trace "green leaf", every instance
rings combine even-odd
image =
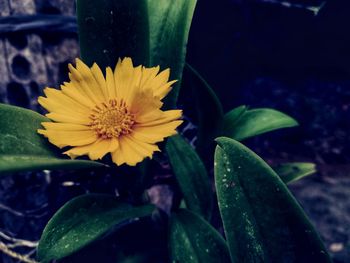
[[[186,142],[186,140],[179,135],[175,135],[168,139],[166,146],[166,150],[169,158],[170,163],[185,200],[185,202],[188,208],[207,219],[210,218],[213,205],[213,197],[209,178],[206,170],[200,158],[190,144]]]
[[[41,129],[41,122],[51,121],[43,116],[33,111],[5,104],[0,104],[0,171],[1,175],[8,173],[30,170],[57,169],[72,169],[96,167],[104,166],[101,163],[89,161],[71,160],[58,158],[59,154],[57,150],[42,136],[37,133],[37,129]]]
[[[41,122],[51,121],[43,116],[33,111],[18,107],[4,104],[0,104],[0,111],[1,115],[0,122],[0,154],[6,154],[13,155],[22,154],[47,156],[55,157],[57,153],[45,138],[37,133],[37,129],[41,128]]]
[[[273,167],[275,171],[286,184],[296,181],[305,177],[309,175],[311,175],[317,172],[316,167],[314,163],[305,163],[299,162],[301,163],[286,163],[278,165],[275,167]]]
[[[44,230],[38,246],[38,259],[42,262],[46,262],[63,258],[79,250],[105,235],[114,227],[122,224],[126,222],[130,222],[138,218],[150,215],[155,209],[153,205],[149,205],[137,207],[133,207],[130,205],[122,202],[112,196],[97,194],[90,194],[77,197],[70,201],[58,210],[48,223]]]
[[[218,145],[215,154],[215,180],[220,211],[231,256],[233,262],[288,262],[292,263],[307,262],[331,262],[325,248],[316,232],[301,208],[279,177],[262,159],[242,144],[228,138],[222,137],[217,139]]]
[[[5,175],[9,173],[25,171],[39,171],[44,169],[47,170],[64,170],[71,169],[69,170],[88,168],[102,167],[106,167],[104,164],[96,162],[81,160],[57,159],[59,158],[37,156],[31,155],[10,155],[0,154],[0,175]]]
[[[192,90],[191,98],[193,98],[195,105],[198,122],[198,126],[197,147],[199,152],[204,152],[208,145],[212,145],[213,140],[217,137],[222,128],[223,114],[223,110],[222,105],[220,101],[214,91],[201,75],[190,65],[186,63],[184,78],[183,86],[187,91]]]
[[[216,230],[207,222],[197,215],[185,209],[181,209],[172,215],[170,221],[170,255],[172,262],[183,263],[217,263],[230,262],[230,258],[226,242]]]
[[[235,129],[236,127],[236,125],[242,116],[248,111],[248,107],[244,105],[242,105],[233,109],[229,112],[225,114],[224,119],[224,128],[225,132],[228,132]]]
[[[149,27],[150,29],[150,64],[154,66],[159,65],[163,68],[171,68],[171,79],[179,80],[165,99],[165,105],[167,108],[171,108],[175,107],[181,83],[182,74],[185,63],[186,49],[191,22],[196,4],[196,0],[179,0],[175,1],[163,0],[148,0]]]
[[[283,128],[294,127],[298,125],[297,121],[285,114],[281,112],[272,109],[264,108],[255,109],[249,110],[245,106],[241,106],[227,113],[224,117],[224,122],[223,135],[239,141],[255,136],[272,131]]]
[[[120,0],[116,1],[108,0],[77,0],[77,15],[79,34],[79,41],[82,60],[90,66],[95,62],[104,70],[108,65],[114,69],[118,59],[128,56],[132,58],[135,64],[146,64],[149,56],[149,34],[148,21],[147,4],[146,0]]]

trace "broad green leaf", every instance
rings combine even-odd
[[[217,139],[218,144],[215,154],[215,178],[219,207],[231,256],[233,262],[287,262],[291,263],[308,262],[331,262],[325,248],[316,232],[301,208],[277,174],[258,156],[246,147],[238,142],[229,138],[222,137]]]
[[[220,101],[214,91],[201,75],[191,66],[188,64],[186,64],[185,69],[184,80],[183,84],[184,92],[192,91],[191,97],[195,105],[198,125],[197,148],[199,152],[204,152],[208,145],[212,145],[213,140],[215,139],[221,130],[221,127],[223,119],[223,110],[222,105]]]
[[[257,109],[247,110],[245,106],[241,106],[225,114],[224,118],[224,122],[223,135],[239,141],[255,136],[272,131],[283,128],[294,127],[298,125],[297,121],[285,114],[281,112],[271,109],[265,108],[261,108]]]
[[[159,65],[163,68],[171,68],[171,79],[175,79],[179,81],[174,85],[173,89],[165,99],[165,104],[167,108],[171,108],[175,107],[181,83],[182,74],[185,63],[186,49],[192,18],[196,4],[196,0],[178,0],[174,1],[164,0],[148,0],[149,27],[150,31],[150,65],[155,66]]]
[[[102,164],[97,162],[76,160],[60,159],[58,151],[42,136],[37,133],[37,129],[42,129],[41,122],[51,121],[43,116],[33,111],[5,104],[0,104],[0,171],[1,175],[14,172],[25,171],[49,169],[49,170],[58,169],[75,169],[97,167],[103,166]]]
[[[309,175],[311,175],[317,172],[316,167],[314,163],[284,163],[273,167],[275,171],[286,184],[296,181],[305,177]]]
[[[168,139],[166,146],[166,150],[174,173],[183,195],[188,208],[207,219],[210,218],[213,202],[213,197],[209,178],[206,170],[200,158],[190,144],[185,141],[180,135],[176,135]]]
[[[18,107],[4,104],[0,104],[0,155],[6,154],[7,155],[37,155],[49,157],[55,157],[57,156],[53,146],[51,146],[45,138],[37,133],[37,129],[42,129],[41,122],[51,121],[43,116],[33,111]]]
[[[155,209],[153,205],[148,205],[137,207],[133,207],[126,203],[121,202],[113,196],[97,194],[90,194],[77,197],[70,201],[57,211],[48,223],[44,230],[41,238],[39,242],[38,251],[37,255],[40,262],[46,262],[63,258],[81,249],[111,231],[113,227],[132,221],[138,218],[150,215]]]
[[[149,35],[147,5],[146,0],[120,0],[116,1],[108,0],[77,0],[77,12],[79,39],[82,60],[90,66],[95,62],[104,70],[108,65],[114,69],[118,59],[128,56],[132,58],[135,64],[144,64],[148,61],[149,47]]]
[[[186,209],[181,209],[172,215],[170,221],[170,255],[172,262],[183,263],[230,263],[230,258],[226,242],[216,230],[207,222],[199,216]]]

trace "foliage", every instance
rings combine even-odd
[[[192,147],[184,138],[177,134],[168,140],[166,147],[169,159],[175,176],[179,184],[187,206],[191,211],[195,212],[205,218],[209,220],[213,207],[213,198],[211,194],[211,184],[205,167],[200,158]]]
[[[188,262],[203,262],[212,263],[229,262],[229,254],[226,242],[218,232],[206,221],[196,214],[185,209],[181,209],[171,216],[169,244],[170,244],[170,257],[173,262],[185,263]]]
[[[220,211],[231,256],[232,262],[283,262],[287,260],[293,262],[331,262],[318,235],[302,210],[279,177],[264,161],[245,146],[229,138],[222,137],[217,139],[218,144],[215,155],[215,180]]]
[[[63,159],[52,146],[48,143],[46,139],[41,136],[36,131],[41,127],[40,122],[49,121],[47,118],[35,112],[25,109],[13,106],[2,104],[0,104],[1,119],[0,120],[0,175],[2,175],[22,171],[51,169],[49,170],[70,169],[77,169],[99,167],[106,166],[100,163],[91,161]]]
[[[69,255],[81,249],[102,236],[113,227],[119,224],[131,221],[144,216],[150,215],[154,209],[153,205],[149,205],[138,207],[133,207],[129,204],[118,201],[115,197],[107,195],[90,194],[78,197],[70,201],[61,208],[48,223],[43,232],[38,249],[38,259],[43,262],[48,262],[55,259],[60,259]]]
[[[281,112],[271,109],[254,109],[250,110],[245,106],[241,106],[236,108],[225,114],[224,119],[223,130],[223,135],[240,141],[248,138],[279,129],[284,128],[294,127],[298,125],[298,124],[294,119],[287,115]]]
[[[175,201],[170,215],[164,215],[169,221],[167,228],[168,257],[174,262],[313,262],[330,262],[329,257],[318,235],[301,208],[288,190],[286,184],[313,173],[315,169],[312,163],[287,163],[271,169],[260,157],[238,142],[267,132],[299,125],[292,117],[273,109],[249,109],[245,104],[225,113],[221,104],[213,89],[195,69],[187,64],[185,73],[193,80],[184,82],[184,93],[190,94],[192,100],[191,107],[195,107],[198,130],[196,148],[180,135],[173,136],[164,145],[167,158],[181,193],[186,209],[180,209]],[[119,0],[87,1],[77,0],[77,11],[82,59],[89,65],[96,61],[102,68],[114,65],[118,57],[130,56],[139,63],[171,68],[171,78],[179,80],[169,99],[165,101],[164,108],[175,108],[185,65],[186,45],[196,4],[196,0]],[[71,200],[55,213],[44,230],[38,248],[38,259],[43,262],[62,259],[73,254],[77,256],[82,249],[93,245],[99,240],[103,240],[117,229],[122,229],[141,217],[148,217],[156,226],[156,221],[151,216],[156,207],[149,205],[145,190],[151,186],[152,166],[155,162],[147,161],[135,169],[124,167],[120,169],[109,168],[108,173],[117,173],[123,189],[120,197],[97,194],[87,194]],[[0,105],[0,174],[47,169],[69,169],[106,167],[107,159],[100,162],[65,159],[43,138],[36,131],[47,118],[31,111],[7,105]],[[217,196],[218,205],[225,234],[225,238],[212,225],[211,219],[216,207],[214,192]],[[215,163],[202,162],[201,157],[213,156],[214,138],[217,142],[215,153]],[[133,255],[127,262],[142,262],[143,255]],[[209,176],[214,168],[215,186]],[[155,156],[156,161],[162,158]]]
[[[300,163],[287,163],[281,164],[273,168],[280,177],[281,177],[282,181],[286,183],[290,183],[298,180],[309,175],[316,173],[316,168],[314,163],[302,163],[298,162]]]

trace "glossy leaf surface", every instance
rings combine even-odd
[[[297,121],[285,114],[281,112],[272,109],[264,108],[254,109],[250,110],[245,106],[241,106],[225,114],[224,118],[224,122],[223,135],[228,137],[239,141],[255,136],[272,131],[283,128],[294,127],[298,125]]]
[[[131,205],[118,201],[114,196],[95,194],[91,194],[78,197],[70,201],[57,211],[48,223],[44,230],[38,246],[38,259],[42,262],[47,262],[65,257],[81,249],[104,235],[114,227],[121,224],[133,221],[138,218],[150,215],[155,209],[153,205],[148,205],[137,207],[132,207]]]
[[[172,215],[170,221],[170,253],[172,262],[185,263],[221,263],[225,262],[229,263],[230,259],[227,246],[225,241],[219,233],[207,222],[197,215],[185,209],[181,209]]]
[[[168,139],[166,146],[167,153],[176,178],[184,197],[186,205],[188,209],[206,218],[210,218],[213,202],[213,197],[209,178],[205,167],[193,147],[183,138],[179,135],[175,135]]]
[[[179,81],[173,86],[173,89],[165,99],[165,105],[167,108],[171,108],[175,107],[181,83],[183,69],[185,64],[186,48],[190,28],[194,11],[196,4],[196,0],[178,0],[174,1],[164,0],[148,0],[148,6],[150,38],[150,65],[155,66],[159,65],[163,68],[171,68],[171,80],[175,79]]]
[[[204,152],[213,144],[214,140],[218,135],[222,128],[223,114],[223,110],[221,102],[217,96],[214,91],[202,76],[190,65],[186,63],[184,74],[183,88],[186,90],[182,91],[188,96],[190,96],[191,100],[194,101],[194,106],[196,110],[197,124],[198,122],[197,148],[200,153]]]
[[[79,160],[61,159],[52,157],[48,157],[31,155],[8,155],[0,154],[0,175],[4,175],[15,172],[29,171],[52,170],[69,170],[89,168],[107,167],[101,163],[83,160]]]
[[[215,154],[215,180],[220,210],[231,256],[233,262],[291,262],[295,263],[302,262],[331,262],[327,252],[318,235],[301,208],[279,177],[262,159],[242,144],[229,138],[222,137],[217,139],[218,144]]]
[[[41,122],[51,121],[43,116],[33,111],[26,109],[4,104],[0,104],[0,174],[4,174],[22,171],[40,170],[47,169],[75,169],[97,167],[103,166],[101,163],[89,161],[63,159],[59,158],[60,155],[57,149],[50,144],[47,139],[37,133],[37,129],[42,129]]]
[[[145,65],[148,61],[149,43],[149,35],[147,5],[146,0],[120,0],[116,1],[106,0],[77,0],[77,12],[79,39],[82,60],[90,66],[95,62],[99,65],[104,72],[107,66],[114,68],[119,58],[131,57],[136,65],[141,64]]]
[[[26,109],[14,106],[4,104],[0,104],[0,154],[25,154],[47,156],[55,157],[56,155],[54,149],[45,138],[37,133],[37,129],[41,128],[41,122],[46,122],[51,120],[33,111]]]

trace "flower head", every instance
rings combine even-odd
[[[182,115],[182,110],[172,110],[162,111],[161,108],[163,104],[161,100],[168,94],[174,81],[169,81],[169,69],[159,72],[159,67],[147,68],[142,66],[134,67],[130,58],[124,58],[123,60],[119,60],[114,71],[110,67],[106,68],[106,78],[96,63],[90,68],[80,60],[76,59],[76,68],[69,64],[69,75],[70,81],[63,84],[60,90],[49,88],[44,89],[45,97],[39,97],[38,101],[49,113],[45,115],[54,122],[42,122],[44,128],[37,131],[48,138],[51,143],[61,148],[68,146],[73,146],[64,153],[73,158],[87,154],[91,160],[100,159],[110,152],[113,162],[119,165],[125,163],[129,165],[135,165],[147,157],[152,157],[153,153],[160,150],[156,143],[176,133],[176,128],[182,123],[180,119]]]

